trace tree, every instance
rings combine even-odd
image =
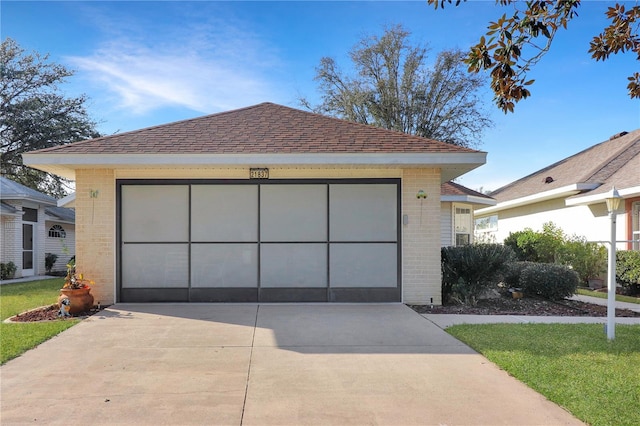
[[[480,139],[482,131],[493,123],[481,108],[482,104],[478,94],[483,85],[483,78],[466,73],[462,62],[463,54],[460,50],[441,51],[431,69],[426,66],[428,48],[421,46],[410,46],[409,41],[410,32],[397,25],[386,29],[381,37],[371,36],[363,38],[350,50],[350,56],[356,75],[350,77],[339,70],[334,59],[324,56],[316,70],[316,80],[322,93],[322,104],[312,107],[306,99],[300,99],[301,104],[316,112],[339,117],[352,121],[430,138],[462,146],[475,146]]]
[[[505,112],[513,112],[515,103],[531,95],[528,87],[535,81],[527,78],[527,72],[549,51],[556,32],[562,28],[567,29],[568,22],[578,16],[581,0],[541,0],[522,2],[514,0],[496,0],[496,4],[513,7],[514,13],[509,17],[505,14],[496,21],[489,24],[486,36],[482,36],[477,44],[472,46],[465,59],[469,72],[477,73],[489,69],[492,80],[491,87],[495,95],[494,99],[498,107]],[[623,5],[617,4],[613,7],[608,7],[605,14],[610,23],[600,34],[594,36],[590,44],[589,52],[596,61],[609,59],[610,55],[629,51],[635,53],[640,62],[640,6],[636,5],[628,9]],[[640,98],[640,73],[637,72],[627,78],[629,82],[627,86],[630,98]],[[451,4],[454,0],[426,0],[436,8],[444,8],[446,2]],[[456,6],[467,0],[455,0]]]
[[[28,56],[13,39],[5,38],[0,47],[0,117],[1,175],[24,185],[56,197],[60,197],[66,195],[65,186],[69,183],[63,178],[30,168],[23,164],[21,153],[65,144],[84,139],[99,136],[95,128],[96,124],[89,118],[85,108],[86,96],[66,97],[59,93],[58,86],[74,73],[61,65],[48,62],[48,55],[42,56],[34,52]]]

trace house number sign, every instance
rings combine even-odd
[[[250,168],[250,179],[268,179],[269,177],[269,169],[267,168]]]

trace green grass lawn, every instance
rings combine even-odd
[[[607,299],[609,295],[605,292],[592,291],[588,289],[582,288],[577,288],[576,294],[601,298],[603,299]],[[620,295],[616,294],[616,300],[622,302],[633,303],[640,304],[640,298],[630,296]]]
[[[0,323],[0,365],[16,357],[77,323],[79,320],[62,320],[57,321],[38,323],[10,324]],[[17,314],[33,308],[56,303],[59,292],[64,280],[60,278],[28,282],[24,283],[7,284],[0,286],[0,321]]]
[[[581,420],[593,426],[606,425],[640,425],[640,325],[616,325],[616,339],[608,342],[602,324],[492,324],[488,325],[462,325],[450,327],[447,331],[479,352],[513,376],[556,403],[564,407]]]

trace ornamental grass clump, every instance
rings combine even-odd
[[[490,288],[497,285],[506,269],[507,264],[515,260],[515,254],[510,247],[499,244],[475,244],[451,247],[442,247],[441,252],[442,282],[442,295],[444,303],[461,303],[475,305],[479,297]]]

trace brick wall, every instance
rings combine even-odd
[[[433,297],[433,304],[441,304],[441,280],[440,257],[441,231],[440,180],[440,169],[404,169],[402,177],[402,215],[407,215],[409,224],[403,225],[403,252],[402,256],[403,262],[402,268],[403,282],[403,302],[415,304],[430,303]],[[419,190],[423,190],[427,195],[426,199],[419,200],[415,197]]]
[[[402,215],[408,215],[408,225],[402,225],[402,267],[403,299],[404,303],[430,303],[432,297],[434,304],[441,304],[440,261],[441,226],[440,191],[440,169],[286,169],[270,168],[270,178],[384,178],[402,177]],[[76,170],[76,251],[78,270],[96,282],[93,292],[96,303],[109,304],[115,302],[115,178],[247,178],[248,169],[171,169],[95,170]],[[429,196],[424,200],[417,200],[416,193],[421,189]],[[91,198],[91,190],[99,192],[95,198]]]
[[[92,291],[95,304],[99,302],[103,305],[113,304],[115,299],[115,186],[114,171],[109,169],[78,169],[76,173],[76,197],[75,201],[76,217],[76,259],[77,271],[82,274],[88,279],[95,281]]]

